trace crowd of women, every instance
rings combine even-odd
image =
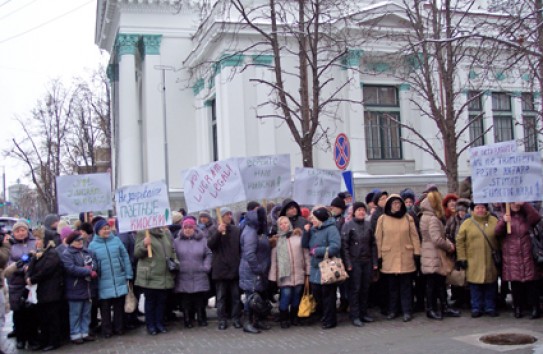
[[[347,311],[352,325],[360,327],[375,320],[369,309],[375,305],[389,321],[399,317],[405,322],[412,321],[414,312],[421,310],[432,320],[461,316],[459,311],[448,303],[453,300],[456,307],[467,305],[474,319],[483,315],[495,317],[507,294],[511,292],[514,317],[540,318],[541,270],[532,253],[532,239],[542,223],[539,210],[530,203],[512,203],[510,212],[505,214],[503,205],[476,203],[453,194],[442,195],[433,184],[417,197],[410,188],[393,195],[375,188],[363,201],[353,201],[349,193],[341,193],[326,206],[318,205],[309,210],[289,198],[276,206],[250,202],[237,223],[232,210],[224,206],[215,221],[207,211],[194,216],[174,211],[172,226],[133,233],[117,233],[115,220],[83,213],[77,225],[68,225],[55,215],[48,215],[39,229],[31,230],[25,221],[18,221],[0,246],[0,265],[7,280],[14,327],[10,335],[16,338],[18,349],[55,350],[67,338],[77,345],[96,340],[97,327],[105,339],[139,325],[138,311],[125,312],[125,299],[129,292],[144,301],[145,324],[149,336],[167,332],[166,321],[174,317],[177,310],[182,311],[184,327],[207,326],[207,305],[210,298],[215,296],[219,330],[225,330],[231,325],[251,334],[270,329],[269,301],[278,301],[276,318],[282,328],[320,321],[322,330],[337,327],[337,311]],[[323,283],[319,264],[327,257],[341,257],[350,279],[340,284]],[[316,310],[310,318],[299,318],[298,313],[302,296],[309,288],[316,301]],[[446,279],[453,271],[465,275],[466,285],[450,285]]]

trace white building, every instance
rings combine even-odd
[[[273,79],[273,72],[268,66],[274,57],[267,53],[252,51],[236,52],[257,38],[256,32],[238,26],[239,22],[226,8],[223,2],[158,0],[98,0],[96,27],[96,43],[112,55],[108,73],[112,84],[114,137],[113,146],[113,170],[115,187],[160,179],[167,179],[174,208],[182,202],[182,171],[193,166],[231,157],[290,153],[293,167],[302,165],[300,151],[286,125],[275,119],[257,119],[256,114],[267,114],[260,105],[268,99],[269,91],[265,86],[254,83],[252,79]],[[390,63],[378,58],[399,48],[401,44],[388,39],[375,42],[359,43],[329,75],[349,83],[341,92],[343,98],[354,101],[365,101],[366,105],[340,103],[335,114],[342,119],[324,118],[331,144],[339,133],[345,133],[350,140],[352,155],[348,168],[354,172],[357,191],[364,193],[377,186],[394,192],[406,187],[422,190],[428,182],[446,186],[446,180],[437,162],[423,151],[399,139],[409,134],[403,127],[386,128],[379,117],[384,112],[397,116],[402,122],[409,122],[424,136],[435,140],[437,151],[442,151],[435,126],[422,120],[410,85],[396,76]],[[539,94],[531,92],[529,83],[521,77],[508,76],[502,73],[495,74],[493,82],[482,82],[478,70],[466,69],[459,79],[459,87],[464,87],[466,99],[475,92],[485,93],[470,106],[465,118],[483,113],[484,117],[464,133],[466,141],[492,126],[479,141],[485,143],[514,139],[527,142],[527,149],[537,149],[537,140],[526,126],[514,124],[515,120],[535,119]],[[382,1],[361,0],[354,3],[357,7],[349,21],[345,21],[348,25],[369,28],[377,21],[388,31],[399,33],[406,30],[406,18],[396,0]],[[332,147],[322,143],[314,148],[314,167],[324,169],[337,169]],[[460,160],[459,175],[466,176],[471,173],[464,153]],[[284,58],[286,63],[296,64],[289,58]],[[247,1],[255,6],[260,1]],[[294,93],[297,86],[290,83]]]

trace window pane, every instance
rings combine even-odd
[[[371,112],[365,111],[365,120],[366,146],[368,159],[372,160],[383,159],[401,159],[400,125],[394,121],[390,118],[397,119],[401,118],[397,112]]]
[[[468,103],[468,110],[473,111],[480,111],[482,110],[482,106],[480,92],[474,91],[470,91],[468,94],[468,100],[474,99],[472,101]]]
[[[497,111],[511,111],[511,102],[510,97],[508,94],[504,93],[498,93],[494,92],[493,94],[492,92],[492,110]]]
[[[534,98],[532,93],[528,93],[524,92],[526,93],[522,93],[522,110],[525,111],[535,111]]]
[[[363,96],[364,104],[369,105],[378,105],[379,101],[378,100],[378,88],[376,87],[368,86],[364,86],[363,89]]]
[[[495,142],[500,142],[509,141],[513,139],[513,131],[512,116],[494,116],[494,126]]]
[[[536,116],[523,116],[524,128],[524,136],[525,152],[533,152],[538,151],[538,144],[536,122]]]
[[[371,106],[399,106],[398,97],[398,92],[397,87],[393,86],[363,86],[363,94],[364,104]]]
[[[469,118],[470,122],[473,121],[469,128],[469,133],[470,141],[472,141],[472,147],[476,146],[480,146],[484,145],[484,138],[483,134],[484,130],[483,123],[483,115],[470,115]]]

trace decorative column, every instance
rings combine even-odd
[[[256,129],[258,140],[258,148],[257,155],[271,155],[281,153],[276,150],[276,139],[277,129],[275,126],[279,120],[275,119],[266,118],[262,119],[256,119]],[[273,63],[273,55],[254,55],[252,59],[255,77],[268,82],[274,82]],[[276,113],[271,105],[260,107],[258,106],[270,100],[270,87],[259,83],[253,83],[255,98],[255,115],[271,115]],[[253,119],[250,115],[249,119]]]
[[[346,110],[344,118],[344,132],[349,139],[351,148],[351,157],[348,169],[357,172],[367,173],[366,163],[367,159],[365,131],[365,127],[364,108],[362,104],[348,102],[344,103]],[[363,50],[350,50],[342,60],[348,82],[346,89],[346,100],[354,102],[363,102],[363,86],[360,75],[360,61],[363,54]]]
[[[142,183],[141,137],[138,106],[136,76],[135,57],[139,35],[131,34],[118,34],[116,41],[117,54],[119,63],[119,129],[117,149],[118,151],[118,187],[127,185],[138,184]]]
[[[165,95],[167,86],[165,82],[169,72],[161,64],[160,47],[162,35],[141,35],[140,49],[142,57],[142,123],[143,157],[143,173],[144,181],[148,182],[163,179],[167,181],[169,180],[166,175],[166,155],[167,157],[166,133],[165,129],[167,120]]]
[[[522,115],[522,110],[521,93],[520,91],[516,91],[511,93],[512,107],[512,114],[513,122],[512,120],[513,128],[513,139],[517,141],[525,138],[524,131],[524,123]]]
[[[111,150],[112,154],[111,161],[111,172],[112,188],[116,189],[119,181],[117,179],[119,175],[118,169],[119,157],[119,145],[118,147],[119,133],[118,125],[119,119],[119,109],[118,105],[119,101],[119,67],[117,63],[112,63],[107,66],[106,74],[110,83],[110,105],[111,117],[110,121],[111,137]]]

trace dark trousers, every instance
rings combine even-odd
[[[57,302],[43,303],[38,303],[37,307],[39,315],[38,318],[40,335],[39,336],[39,343],[44,346],[60,346],[62,337],[62,332],[63,328],[61,325],[61,319],[64,302],[58,301]]]
[[[471,307],[471,311],[476,313],[479,312],[484,312],[488,313],[496,310],[496,305],[497,283],[483,284],[476,284],[470,283]]]
[[[432,311],[438,311],[437,301],[439,299],[442,307],[446,305],[446,277],[439,274],[426,274],[426,311],[434,310]],[[445,299],[442,298],[445,296]]]
[[[228,319],[229,315],[233,319],[240,319],[241,315],[241,306],[239,282],[238,278],[233,280],[215,280],[217,311],[219,321],[224,321]],[[230,309],[230,315],[227,310],[227,309]]]
[[[98,310],[100,306],[99,301],[97,296],[91,298],[92,303],[91,308],[91,317],[90,328],[94,330],[98,327],[99,323],[98,318]]]
[[[151,331],[164,327],[163,323],[164,315],[165,308],[169,290],[163,289],[152,289],[144,288],[143,290],[145,297],[145,316],[146,324],[147,328]]]
[[[526,308],[525,304],[533,308],[539,306],[539,300],[538,285],[537,281],[531,281],[523,282],[511,281],[511,288],[513,300],[514,307],[522,308]]]
[[[414,289],[415,307],[415,311],[421,311],[425,310],[425,306],[426,284],[426,277],[420,272],[416,272],[414,276],[415,287]]]
[[[122,297],[107,299],[103,299],[99,301],[100,310],[102,326],[102,334],[107,335],[111,335],[113,332],[120,333],[123,331],[123,326],[124,308],[125,296],[120,296]],[[113,308],[113,324],[111,318],[111,311]]]
[[[404,315],[408,314],[412,314],[412,273],[408,273],[406,274],[387,274],[386,277],[388,281],[389,293],[389,313],[394,314],[399,314],[398,304],[398,300],[400,300],[401,308]]]
[[[196,293],[181,293],[181,301],[183,309],[184,315],[184,322],[187,323],[193,322],[195,313],[198,317],[198,322],[205,320],[205,307],[207,302],[206,292],[198,292]]]
[[[30,306],[32,307],[20,309],[13,312],[13,322],[16,329],[16,336],[17,342],[37,342],[38,336],[38,317],[36,312],[38,308],[35,306]]]
[[[322,315],[322,321],[323,325],[333,325],[337,324],[336,302],[337,292],[337,285],[335,284],[324,285],[318,284],[311,284],[312,288],[313,295],[317,303],[317,314]]]
[[[350,278],[349,295],[350,317],[351,320],[359,319],[367,314],[369,290],[372,274],[372,265],[371,261],[356,261],[352,263],[352,269]]]

